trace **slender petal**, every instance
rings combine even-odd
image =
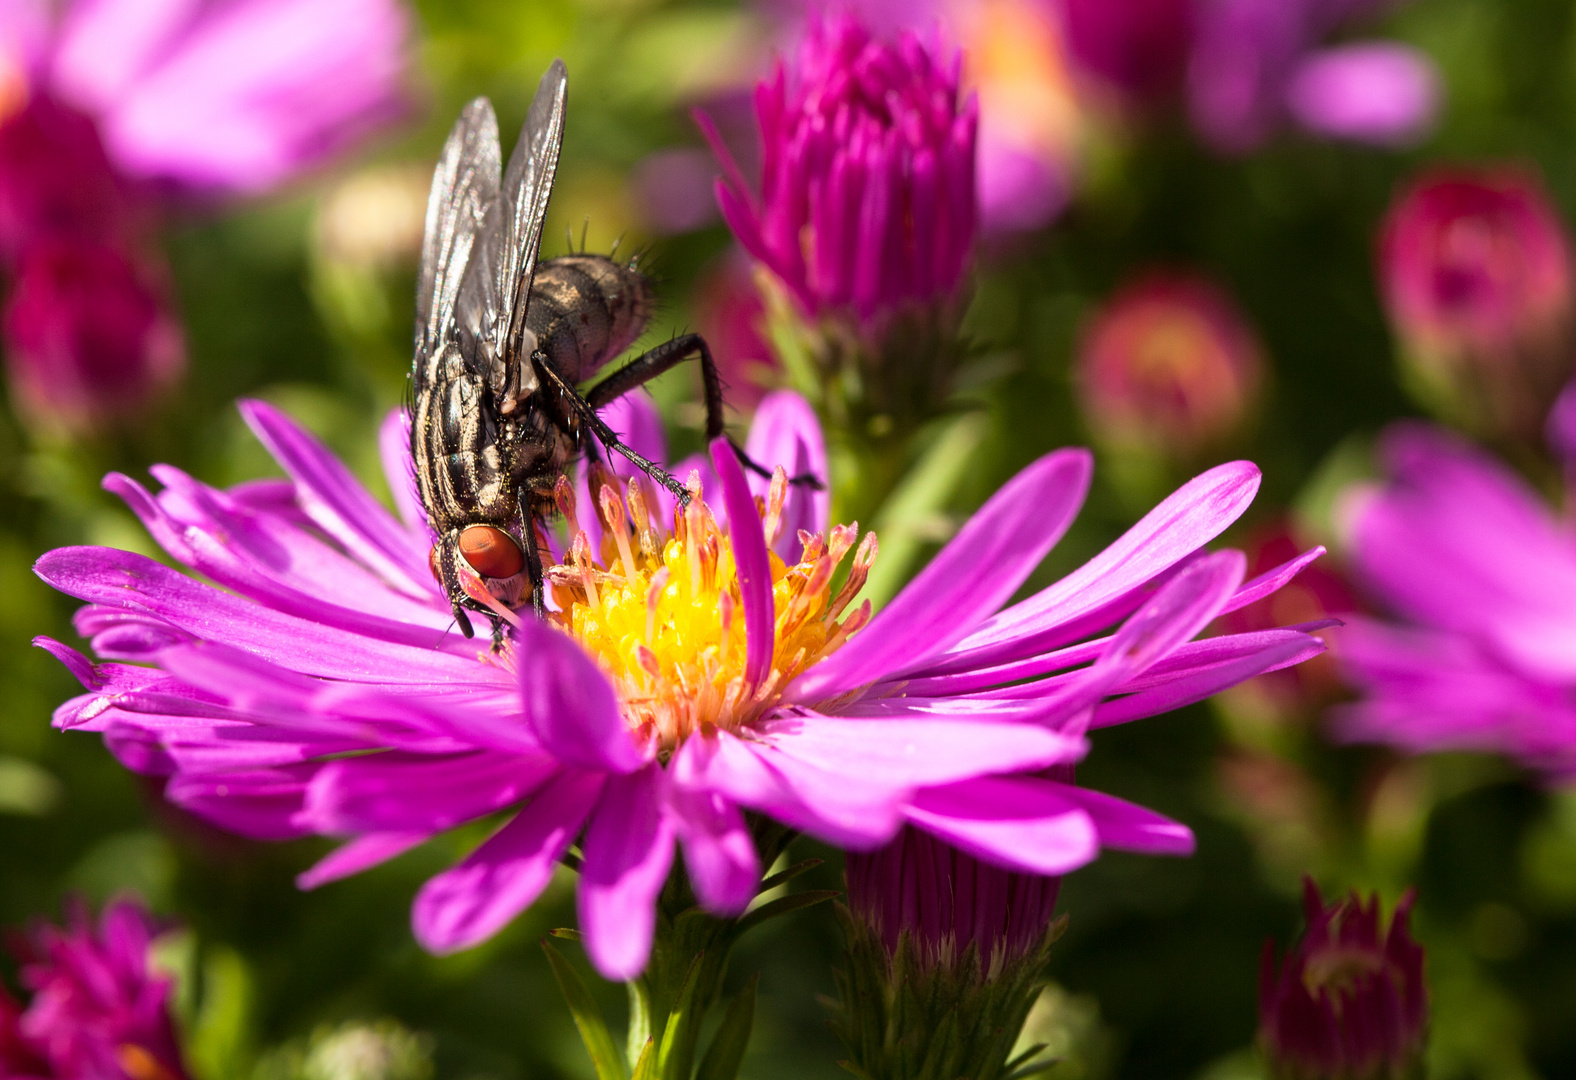
[[[567,764],[619,773],[633,773],[646,759],[627,728],[611,686],[585,651],[562,633],[532,620],[517,631],[517,662],[524,717],[548,751]]]
[[[495,934],[538,896],[550,880],[554,866],[577,834],[596,802],[605,781],[601,775],[566,769],[503,827],[462,862],[428,881],[418,894],[412,914],[415,937],[427,950],[441,955],[465,949]]]
[[[579,913],[591,960],[603,977],[620,982],[635,978],[645,969],[655,927],[655,900],[665,881],[673,858],[674,827],[666,812],[664,771],[654,762],[635,773],[609,778],[587,833],[582,880],[578,892]]]

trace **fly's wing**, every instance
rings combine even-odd
[[[462,336],[469,332],[477,334],[479,348],[468,351],[468,358],[506,400],[520,386],[521,366],[527,363],[528,348],[523,348],[530,289],[563,134],[567,93],[567,73],[562,61],[556,59],[542,78],[507,168],[499,195],[487,217],[459,298],[459,319]]]
[[[497,121],[489,100],[479,96],[465,107],[450,132],[436,166],[427,209],[416,304],[416,347],[413,381],[417,393],[432,382],[434,367],[456,322],[456,304],[477,239],[481,234],[487,216],[498,198],[501,158]]]

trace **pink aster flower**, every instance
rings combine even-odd
[[[389,513],[316,441],[270,406],[249,401],[241,412],[290,478],[217,491],[168,466],[155,467],[159,494],[120,474],[107,479],[170,554],[207,582],[133,553],[85,546],[46,553],[36,570],[51,585],[86,602],[76,621],[101,661],[41,637],[88,691],[57,710],[57,727],[100,732],[123,764],[168,778],[168,799],[249,837],[342,836],[348,842],[301,878],[308,887],[361,871],[463,822],[508,814],[492,837],[423,887],[414,906],[414,933],[428,949],[446,953],[485,940],[536,899],[570,846],[579,843],[579,919],[593,963],[610,978],[640,973],[652,942],[655,901],[679,847],[700,905],[726,917],[743,911],[761,876],[746,809],[856,851],[880,847],[907,823],[999,867],[1052,876],[1084,864],[1106,846],[1182,854],[1193,846],[1188,829],[1136,806],[1039,775],[1084,755],[1087,731],[1172,709],[1323,648],[1303,627],[1191,640],[1219,614],[1274,592],[1317,552],[1245,583],[1240,553],[1200,551],[1248,506],[1260,476],[1250,463],[1222,465],[1184,486],[1084,568],[1016,604],[1006,604],[1072,522],[1090,483],[1091,455],[1064,449],[1033,463],[990,499],[925,570],[878,615],[856,597],[877,547],[854,526],[826,527],[824,494],[788,486],[782,473],[753,489],[726,443],[713,446],[714,488],[693,471],[690,508],[668,515],[643,483],[614,479],[562,500],[569,521],[591,502],[602,534],[578,530],[548,573],[556,609],[545,622],[499,610],[515,627],[499,653],[448,631],[451,614],[426,565],[431,539],[411,492],[406,434],[397,415],[385,425],[382,447],[401,517]],[[823,451],[808,405],[787,394],[762,402],[749,450],[759,461],[790,467]],[[648,456],[661,457],[655,424],[634,422],[638,400],[618,423]],[[833,593],[834,570],[851,559],[846,585]]]
[[[73,905],[65,927],[38,923],[19,943],[20,982],[32,995],[25,1008],[14,1003],[0,987],[0,1076],[45,1080],[185,1080],[186,1076],[169,1009],[172,981],[152,969],[149,953],[156,927],[139,903],[123,900],[106,906],[95,928],[84,905]]]
[[[1426,172],[1399,194],[1386,215],[1378,246],[1378,268],[1387,310],[1418,396],[1452,418],[1482,430],[1526,436],[1538,433],[1549,401],[1571,371],[1576,292],[1569,232],[1538,178],[1518,169],[1500,168]]]
[[[1385,479],[1352,491],[1344,508],[1344,531],[1354,573],[1378,604],[1398,618],[1392,621],[1357,617],[1342,631],[1340,660],[1344,674],[1362,698],[1335,713],[1337,733],[1346,740],[1387,743],[1409,753],[1456,750],[1501,753],[1560,783],[1576,779],[1576,648],[1576,547],[1568,528],[1525,481],[1487,454],[1442,429],[1414,423],[1392,427],[1380,447]]]
[[[326,159],[401,111],[409,20],[398,0],[240,0],[198,4],[176,0],[71,0],[53,7],[38,0],[15,0],[7,20],[12,33],[4,42],[6,64],[25,73],[27,101],[51,101],[91,118],[117,172],[133,179],[169,181],[188,188],[241,192],[265,191]]]
[[[972,252],[976,229],[975,149],[979,119],[977,102],[960,94],[961,55],[937,56],[913,32],[903,31],[894,42],[880,41],[850,16],[833,16],[812,20],[795,55],[755,89],[755,107],[762,148],[761,189],[754,192],[704,114],[696,114],[726,172],[715,188],[722,215],[747,251],[775,274],[808,316],[851,311],[862,324],[908,304],[929,305],[949,298],[957,291]]]
[[[1356,893],[1327,906],[1312,879],[1305,879],[1304,904],[1307,927],[1303,937],[1287,954],[1277,973],[1272,940],[1265,943],[1260,984],[1260,1040],[1274,1076],[1311,1080],[1389,1080],[1417,1075],[1426,1042],[1428,1002],[1424,973],[1424,951],[1410,936],[1407,922],[1414,896],[1409,891],[1395,908],[1388,928],[1383,927],[1377,894],[1365,904]]]
[[[1412,144],[1428,131],[1439,107],[1441,80],[1431,60],[1415,49],[1388,41],[1359,41],[1324,47],[1321,42],[1353,19],[1383,5],[1370,0],[1217,0],[1197,5],[1187,87],[1188,107],[1195,127],[1208,142],[1227,153],[1252,151],[1289,120],[1315,135],[1387,146]]]

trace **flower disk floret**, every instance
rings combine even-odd
[[[1088,862],[1105,846],[1181,855],[1193,847],[1189,830],[1145,809],[1043,775],[1084,756],[1088,729],[1164,712],[1323,649],[1307,626],[1192,640],[1220,614],[1275,591],[1317,551],[1244,584],[1240,553],[1200,551],[1247,507],[1259,480],[1252,464],[1221,465],[1184,486],[1090,564],[1019,603],[1004,607],[1072,522],[1090,484],[1091,455],[1063,449],[1030,465],[985,504],[915,580],[867,623],[856,596],[829,588],[839,558],[857,575],[875,553],[826,523],[826,491],[747,477],[726,442],[677,474],[702,473],[689,509],[676,515],[659,493],[594,481],[567,508],[585,534],[554,555],[555,619],[517,616],[503,654],[450,633],[448,604],[425,565],[432,539],[414,497],[402,418],[383,429],[384,460],[403,521],[386,511],[319,443],[270,406],[248,401],[242,413],[290,477],[220,491],[161,465],[157,495],[123,475],[107,478],[169,554],[212,585],[138,555],[104,548],[61,548],[38,562],[43,579],[86,602],[76,621],[101,661],[40,638],[88,689],[56,712],[57,727],[97,731],[129,768],[167,777],[167,798],[238,833],[273,840],[319,833],[349,841],[301,877],[307,887],[360,871],[463,823],[507,813],[502,826],[458,864],[425,884],[413,907],[416,937],[438,953],[468,947],[495,933],[537,898],[572,845],[578,845],[580,923],[593,963],[613,979],[639,974],[651,950],[655,902],[680,848],[696,898],[708,912],[737,916],[755,896],[761,869],[746,809],[852,850],[874,850],[908,824],[1005,870],[1055,876]],[[825,464],[819,429],[803,399],[782,392],[762,402],[747,449],[753,459],[795,474]],[[646,458],[664,459],[650,405],[627,398],[606,416]],[[672,518],[674,534],[660,540],[654,523]]]

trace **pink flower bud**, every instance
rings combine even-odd
[[[81,433],[137,415],[181,374],[185,361],[181,328],[166,308],[154,271],[143,261],[108,245],[57,238],[34,244],[23,253],[4,314],[7,366],[17,411],[26,420],[42,428]]]
[[[928,305],[948,299],[956,292],[973,249],[976,227],[975,157],[978,120],[977,102],[960,94],[961,56],[938,57],[909,31],[893,42],[877,41],[865,26],[848,16],[813,21],[796,54],[755,89],[755,108],[762,145],[761,188],[754,193],[704,115],[697,115],[727,173],[716,188],[722,214],[747,251],[776,274],[808,315],[850,312],[863,324],[908,304]]]
[[[1428,1009],[1423,950],[1410,936],[1407,919],[1414,897],[1410,892],[1398,903],[1387,931],[1382,931],[1378,896],[1364,903],[1356,893],[1327,907],[1312,880],[1305,880],[1304,904],[1308,927],[1276,973],[1273,941],[1266,942],[1261,973],[1260,998],[1260,1039],[1274,1075],[1319,1080],[1406,1077],[1417,1069],[1425,1044]]]
[[[898,951],[900,935],[907,934],[917,963],[925,968],[955,965],[972,944],[978,949],[979,978],[1037,951],[1044,943],[1051,926],[1061,879],[1010,871],[981,861],[917,829],[907,828],[888,845],[873,852],[847,852],[848,903],[853,916],[880,938],[889,955]]]
[[[13,261],[28,242],[41,236],[65,233],[85,238],[121,235],[137,210],[125,183],[118,178],[105,154],[97,129],[90,117],[38,95],[0,122],[0,258]]]
[[[1507,168],[1471,171],[1440,171],[1423,176],[1401,194],[1387,214],[1379,242],[1379,273],[1390,320],[1400,340],[1415,392],[1429,405],[1458,422],[1489,433],[1535,435],[1555,394],[1572,367],[1572,257],[1566,229],[1534,176]]]
[[[1263,364],[1258,340],[1229,296],[1209,281],[1188,274],[1152,273],[1125,286],[1098,311],[1085,331],[1076,359],[1076,379],[1083,410],[1094,432],[1112,445],[1188,456],[1229,436],[1240,427],[1256,397]]]

